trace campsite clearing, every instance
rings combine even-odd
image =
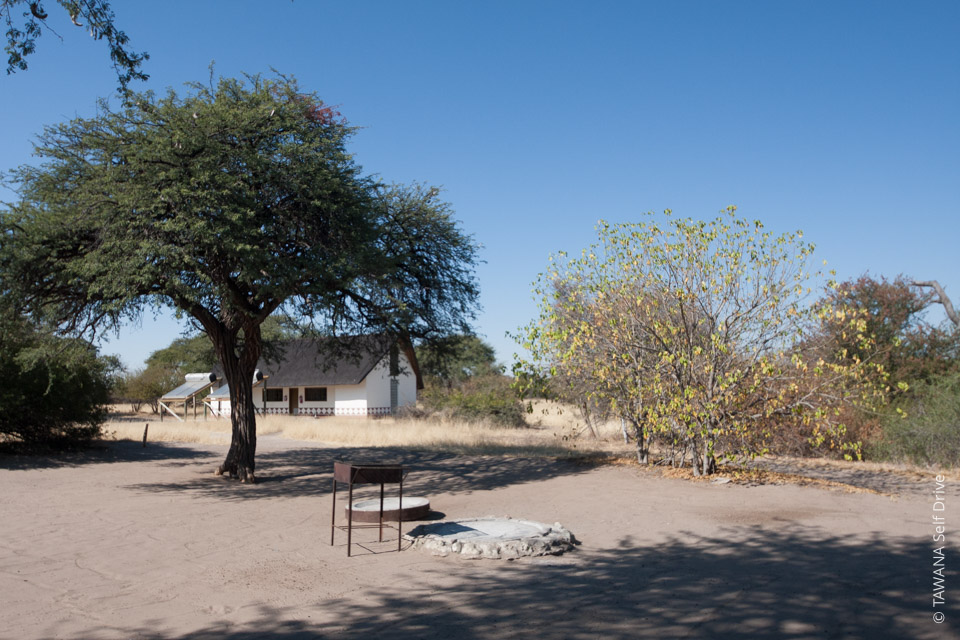
[[[118,442],[59,458],[0,457],[0,589],[4,603],[3,638],[305,638],[309,637],[476,638],[523,637],[534,623],[539,638],[731,637],[748,634],[758,637],[957,638],[960,608],[948,598],[943,625],[932,622],[931,596],[933,484],[924,475],[897,484],[895,498],[870,491],[848,492],[813,486],[717,484],[662,477],[629,465],[596,465],[545,458],[496,457],[332,447],[263,435],[258,446],[258,484],[249,486],[214,477],[211,472],[227,445]],[[498,515],[564,524],[582,544],[564,555],[508,561],[438,558],[405,549],[397,554],[393,537],[379,547],[374,529],[360,532],[352,559],[346,556],[343,539],[329,546],[330,473],[334,459],[399,461],[412,469],[405,487],[450,519]],[[947,536],[947,558],[958,557],[957,535]],[[948,483],[946,505],[960,504],[957,486]]]

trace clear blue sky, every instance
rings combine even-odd
[[[212,59],[219,75],[278,71],[293,75],[362,128],[351,144],[359,164],[388,181],[441,184],[464,229],[483,245],[479,279],[484,309],[475,327],[508,363],[518,347],[506,336],[536,314],[529,286],[557,250],[577,251],[594,241],[596,220],[631,221],[646,211],[670,208],[680,217],[711,218],[730,203],[776,232],[802,229],[842,280],[866,273],[940,280],[960,304],[960,45],[960,2],[425,2],[230,1],[146,3],[115,1],[117,21],[136,49],[150,52],[149,81],[134,88],[181,88],[185,81],[206,81]],[[45,34],[26,72],[0,78],[0,169],[31,162],[31,139],[47,124],[93,113],[96,98],[112,94],[116,84],[105,47],[68,23],[51,1],[49,10],[64,42]],[[124,331],[102,347],[134,367],[181,333],[177,322],[163,314]]]

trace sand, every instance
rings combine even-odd
[[[884,472],[850,474],[859,484],[886,492],[850,492],[818,486],[717,484],[668,478],[629,465],[597,466],[541,459],[470,457],[335,448],[267,436],[259,439],[257,485],[247,486],[211,475],[226,449],[223,445],[110,443],[89,452],[53,458],[0,456],[0,638],[457,638],[784,638],[960,638],[960,611],[952,589],[960,580],[953,568],[960,557],[960,490],[950,481],[946,491],[946,604],[932,607],[933,542],[933,478],[916,477],[891,483]],[[348,559],[345,533],[330,547],[330,492],[332,461],[338,459],[405,463],[411,471],[404,491],[429,498],[438,519],[500,515],[565,525],[581,543],[565,555],[507,561],[440,558],[407,548],[398,553],[393,529],[377,544],[375,528],[354,531],[361,544]],[[932,621],[937,610],[946,616],[942,625]]]

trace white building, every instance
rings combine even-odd
[[[389,415],[401,407],[415,404],[417,391],[422,385],[413,347],[402,348],[397,341],[381,336],[359,336],[337,340],[319,339],[303,339],[289,341],[278,346],[275,353],[266,353],[257,364],[262,379],[254,381],[253,393],[256,409],[264,414],[305,415],[315,416],[336,415]],[[215,415],[230,416],[229,389],[224,385],[207,397],[205,402]]]

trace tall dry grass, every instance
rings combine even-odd
[[[443,417],[437,419],[329,417],[312,419],[284,416],[268,416],[258,419],[258,433],[270,433],[296,440],[321,442],[348,447],[383,447],[480,455],[568,456],[583,451],[571,442],[536,428],[512,428],[484,422],[465,422]]]
[[[602,437],[595,441],[584,434],[582,422],[574,409],[550,401],[533,401],[533,412],[527,414],[528,424],[525,428],[507,427],[485,422],[464,422],[445,417],[426,419],[383,417],[375,418],[336,416],[318,418],[274,415],[257,417],[257,435],[273,435],[294,440],[317,442],[346,447],[384,447],[478,455],[512,455],[562,457],[620,450],[619,424],[597,425]],[[178,422],[171,418],[160,422],[158,416],[144,413],[134,414],[117,412],[105,426],[107,439],[138,441],[143,438],[144,424],[149,424],[148,441],[158,441],[213,444],[228,444],[230,437],[229,420],[210,417]]]
[[[103,440],[142,440],[144,433],[144,427],[148,426],[148,440],[156,442],[174,442],[208,444],[230,443],[230,422],[225,420],[214,421],[192,420],[181,423],[172,419],[161,422],[157,419],[144,419],[136,421],[108,420],[103,426]]]

